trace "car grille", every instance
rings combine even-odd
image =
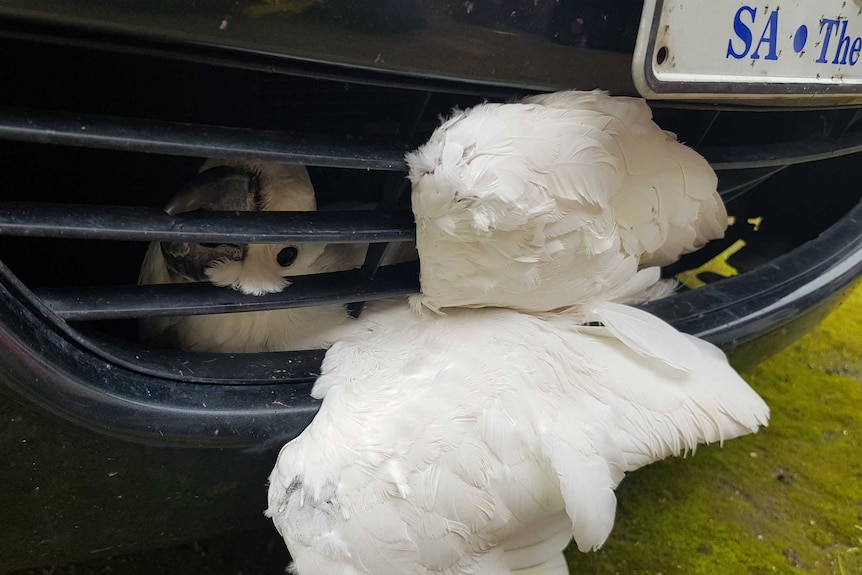
[[[406,191],[404,153],[423,142],[448,110],[490,99],[503,100],[520,96],[516,91],[484,86],[385,81],[345,71],[317,73],[311,68],[289,73],[67,46],[17,39],[2,44],[5,53],[27,51],[27,58],[4,58],[0,66],[5,87],[0,93],[0,153],[8,160],[0,178],[4,191],[0,207],[0,277],[6,301],[21,307],[7,309],[8,320],[42,344],[46,361],[77,363],[77,381],[87,383],[86,396],[121,397],[89,424],[139,438],[170,437],[197,442],[220,435],[240,443],[279,436],[286,420],[295,422],[288,435],[312,415],[317,405],[306,396],[324,354],[319,350],[258,354],[214,354],[143,348],[134,340],[136,318],[259,310],[337,303],[349,304],[360,314],[360,302],[410,293],[418,289],[417,268],[409,264],[377,269],[387,242],[412,239],[414,232]],[[719,173],[720,191],[731,208],[754,212],[774,202],[783,187],[763,188],[791,167],[862,151],[862,131],[855,130],[860,114],[855,110],[783,110],[655,105],[657,122],[697,148]],[[202,242],[371,242],[363,269],[300,278],[286,291],[257,298],[203,284],[134,286],[147,241],[179,239]],[[193,213],[170,217],[158,208],[209,158],[283,161],[308,165],[321,203],[347,199],[379,202],[376,212],[276,214]],[[791,244],[777,243],[783,251],[815,237],[857,203],[859,190],[834,190],[806,227],[783,234]],[[721,242],[684,260],[676,269],[696,266],[728,245]],[[226,420],[259,408],[272,417],[230,426]],[[70,391],[32,389],[43,403],[61,403]],[[655,308],[673,323],[680,308],[666,305]],[[147,404],[151,410],[145,417],[127,404]],[[166,411],[183,413],[181,425]]]

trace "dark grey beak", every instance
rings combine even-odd
[[[197,210],[214,211],[256,211],[260,209],[261,201],[260,183],[257,174],[239,168],[224,166],[218,166],[200,173],[196,178],[177,193],[163,209],[169,214],[174,215]],[[161,242],[160,247],[168,268],[175,274],[193,281],[207,281],[205,270],[213,261],[225,258],[235,261],[243,260],[247,253],[249,244],[219,244],[207,243],[200,243],[178,242]]]
[[[200,173],[171,199],[163,210],[170,215],[174,215],[201,209],[209,211],[256,211],[260,209],[261,197],[260,182],[257,174],[240,168],[225,166],[217,166]]]

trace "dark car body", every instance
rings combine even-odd
[[[412,235],[402,155],[422,142],[449,109],[541,91],[600,88],[634,96],[630,62],[640,17],[639,2],[363,0],[230,1],[202,0],[0,0],[0,293],[0,571],[168,544],[264,524],[266,478],[279,447],[306,426],[318,407],[308,394],[323,351],[235,355],[148,349],[135,342],[135,317],[255,309],[329,302],[348,303],[415,291],[417,276],[413,268],[377,268],[373,248],[363,270],[300,280],[282,295],[258,299],[207,286],[134,287],[147,241],[180,237],[204,242],[214,221],[168,216],[158,209],[209,157],[305,162],[321,200],[380,201],[381,209],[367,218],[333,222],[313,213],[294,225],[309,240],[338,237],[379,244]],[[699,150],[718,172],[720,190],[736,220],[726,237],[666,270],[667,275],[699,267],[717,256],[729,266],[702,270],[707,285],[645,306],[677,327],[721,345],[739,367],[756,363],[803,334],[831,310],[862,272],[862,212],[858,171],[862,98],[820,99],[816,97],[763,102],[652,102],[656,121]],[[286,232],[280,227],[244,220],[237,229],[262,241]]]

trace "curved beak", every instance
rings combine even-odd
[[[253,172],[230,166],[217,166],[202,172],[171,199],[164,209],[170,216],[197,210],[214,211],[256,211],[260,209],[261,195],[259,177]],[[160,242],[160,248],[167,266],[173,273],[192,281],[207,281],[206,270],[214,260],[226,259],[240,261],[246,257],[248,250],[248,244],[231,244],[193,243],[180,241]]]
[[[257,174],[240,168],[228,166],[217,166],[200,173],[174,196],[163,209],[171,216],[200,209],[211,211],[256,211],[260,209],[261,197],[260,182]]]

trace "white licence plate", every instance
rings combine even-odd
[[[638,89],[646,98],[724,98],[832,96],[862,95],[862,0],[811,0],[797,1],[775,0],[757,3],[741,0],[645,0],[633,65],[633,76]]]

